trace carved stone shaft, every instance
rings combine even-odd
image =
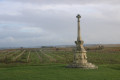
[[[79,14],[75,17],[78,18],[78,34],[77,41],[81,40],[80,28],[80,20],[81,16]]]

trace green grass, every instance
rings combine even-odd
[[[16,60],[17,61],[12,62],[12,59],[20,54],[22,51],[17,50],[17,52],[11,52],[6,54],[6,52],[0,53],[0,80],[120,80],[120,48],[106,48],[102,50],[91,50],[87,52],[88,62],[94,63],[96,65],[100,68],[92,70],[76,68],[65,68],[66,65],[72,62],[73,58],[73,52],[71,51],[42,51],[42,54],[39,49],[29,50],[28,50]],[[27,61],[27,57],[30,50],[30,58],[28,63]],[[4,56],[7,56],[5,60]],[[54,58],[57,61],[53,61]],[[37,50],[37,54],[36,52]],[[39,57],[40,55],[40,59]]]
[[[27,65],[8,67],[0,68],[0,80],[120,80],[120,64],[116,65],[118,64],[110,65],[99,65],[99,68],[94,70],[90,70],[75,68],[65,68],[66,65],[64,64],[48,64],[44,65],[32,65],[27,66]]]

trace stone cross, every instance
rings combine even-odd
[[[87,52],[84,48],[83,43],[85,42],[81,39],[80,28],[80,20],[81,16],[79,14],[75,17],[78,19],[78,32],[77,41],[75,41],[76,45],[76,47],[74,55],[73,63],[67,66],[69,68],[83,68],[90,69],[94,69],[98,68],[98,67],[91,63],[87,62],[87,57],[86,52]]]

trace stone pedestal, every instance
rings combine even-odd
[[[78,18],[78,33],[77,41],[75,41],[76,45],[76,49],[74,55],[73,63],[70,64],[66,67],[71,68],[81,68],[90,69],[94,69],[98,68],[98,67],[91,63],[87,62],[87,57],[86,52],[88,52],[84,49],[83,45],[84,41],[81,39],[80,28],[80,20],[79,19],[82,17],[79,15],[75,16]]]
[[[71,68],[79,68],[90,69],[94,69],[98,68],[98,67],[91,63],[87,62],[87,57],[86,52],[88,52],[84,49],[83,45],[83,41],[82,40],[80,41],[75,41],[76,45],[76,49],[74,55],[73,63],[70,64],[66,67]]]

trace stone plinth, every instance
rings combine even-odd
[[[74,55],[73,63],[70,64],[66,67],[71,68],[79,68],[90,69],[94,69],[99,68],[93,64],[88,62],[87,59],[87,57],[86,52],[88,52],[84,49],[83,45],[83,41],[77,41],[79,42],[75,41],[76,45],[76,49]]]
[[[73,63],[68,65],[67,68],[77,68],[90,69],[97,69],[98,67],[91,63],[87,63],[89,62],[82,64],[84,63]]]

